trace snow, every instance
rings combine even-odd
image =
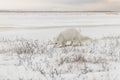
[[[118,15],[113,14],[109,15],[108,15],[104,13],[55,13],[57,14],[53,13],[0,13],[0,26],[4,27],[8,26],[7,27],[34,27],[38,26],[36,27],[51,26],[64,26],[69,25],[67,26],[74,25],[72,26],[77,25],[118,25],[119,27],[120,16],[118,12]]]
[[[120,18],[120,14],[115,14],[93,13],[55,13],[57,14],[49,13],[0,13],[0,27],[15,27],[17,28],[10,29],[4,28],[0,29],[0,80],[119,80],[120,72],[120,29],[119,24]],[[54,46],[53,42],[53,38],[57,36],[60,32],[66,29],[71,28],[72,25],[72,28],[76,28],[78,31],[81,30],[81,35],[90,37],[92,39],[85,41],[82,42],[82,46],[70,46],[59,48]],[[49,28],[40,28],[41,27],[45,27],[47,26]],[[25,28],[27,27],[32,27],[30,28]],[[33,27],[39,27],[39,28],[35,28]]]
[[[75,47],[69,46],[61,48],[52,47],[54,46],[52,42],[51,42],[56,35],[60,32],[66,28],[45,29],[35,29],[31,30],[27,29],[23,29],[5,30],[0,32],[0,80],[52,80],[118,80],[120,77],[119,78],[120,72],[120,63],[119,65],[120,59],[120,49],[119,51],[120,45],[120,37],[119,39],[120,32],[120,28],[118,27],[81,27],[81,34],[85,36],[89,36],[92,40],[85,41],[83,42],[83,46],[77,46]]]

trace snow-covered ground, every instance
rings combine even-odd
[[[120,13],[116,14],[108,14],[110,15],[103,13],[83,13],[80,12],[76,13],[0,13],[0,27],[36,27],[51,26],[61,26],[68,25],[66,26],[74,25],[72,26],[77,25],[118,25],[119,27],[120,22],[119,24],[120,18]]]
[[[0,32],[0,80],[119,80],[120,72],[120,43],[120,28],[118,27],[108,27],[102,26],[104,27],[85,27],[77,28],[78,30],[81,29],[81,34],[85,36],[88,36],[92,39],[82,42],[83,45],[74,47],[70,46],[59,48],[54,47],[53,43],[52,42],[53,38],[58,35],[61,31],[65,30],[66,28],[45,29],[32,29],[34,30],[28,29],[22,29],[4,30]]]

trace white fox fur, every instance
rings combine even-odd
[[[76,42],[80,43],[81,39],[80,38],[80,32],[78,30],[74,29],[67,29],[67,30],[60,32],[60,33],[55,39],[55,44],[59,46],[63,46],[62,47],[66,46],[66,44],[69,40],[71,43],[70,45],[73,45],[74,42]]]

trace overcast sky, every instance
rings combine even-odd
[[[0,0],[0,10],[66,10],[75,11],[73,10],[78,11],[76,10],[81,11],[86,11],[93,10],[91,11],[96,10],[108,10],[106,11],[110,10],[119,11],[120,9],[120,0]]]

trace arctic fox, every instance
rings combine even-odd
[[[81,32],[75,29],[67,29],[67,30],[60,32],[60,33],[55,39],[55,45],[63,47],[65,47],[67,42],[70,42],[70,45],[74,45],[74,43],[77,43],[78,46],[81,42],[80,43],[81,40],[80,33]]]

